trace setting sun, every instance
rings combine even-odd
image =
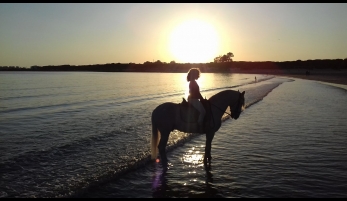
[[[219,45],[219,38],[217,32],[213,26],[206,22],[199,20],[195,19],[193,20],[186,21],[176,27],[172,32],[170,36],[169,46],[171,54],[173,55],[175,61],[185,63],[203,63],[213,61],[213,59],[216,55],[218,51]]]

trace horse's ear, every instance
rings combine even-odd
[[[245,91],[243,91],[242,94],[243,96],[245,93]]]

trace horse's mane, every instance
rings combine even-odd
[[[215,102],[215,100],[224,100],[222,99],[227,97],[228,98],[234,93],[238,92],[239,91],[231,90],[223,90],[225,91],[221,91],[215,94],[209,98],[207,99],[211,102]],[[189,104],[188,103],[184,97],[182,101],[180,104],[187,105],[185,104]],[[222,96],[224,98],[219,98]]]

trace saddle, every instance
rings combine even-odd
[[[182,120],[183,121],[187,123],[193,123],[197,125],[200,112],[189,103],[187,102],[185,98],[184,97],[182,101],[179,105],[181,118]],[[200,101],[204,107],[206,112],[203,123],[204,130],[208,129],[207,123],[205,122],[209,122],[211,119],[211,108],[209,100],[205,99],[200,100]]]

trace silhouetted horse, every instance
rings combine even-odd
[[[158,106],[153,110],[151,119],[152,123],[151,157],[153,160],[157,158],[158,152],[158,148],[163,167],[166,169],[167,165],[166,146],[168,141],[169,135],[175,129],[183,132],[192,133],[206,133],[206,141],[204,159],[204,163],[208,161],[211,162],[211,145],[215,132],[217,132],[221,126],[221,120],[224,113],[226,113],[227,108],[229,105],[231,118],[238,119],[245,106],[245,99],[244,97],[245,91],[241,92],[233,90],[224,90],[214,95],[207,100],[203,100],[202,102],[206,109],[205,124],[205,128],[199,128],[197,122],[199,112],[188,103],[184,101],[180,104],[169,102],[164,103]]]

